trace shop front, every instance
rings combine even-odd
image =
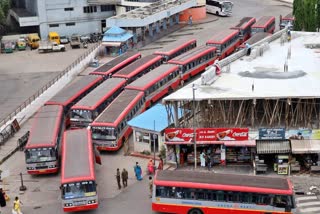
[[[167,158],[175,162],[180,166],[194,165],[195,159],[200,166],[202,158],[205,157],[205,166],[225,165],[229,163],[251,163],[252,161],[255,144],[255,141],[248,141],[248,128],[198,128],[194,130],[192,128],[169,128],[165,130],[165,143],[169,152],[168,153],[170,157]],[[196,153],[195,155],[194,142],[194,131],[196,134]]]

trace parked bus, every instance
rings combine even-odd
[[[180,39],[182,40],[178,40],[166,46],[160,50],[153,53],[156,55],[159,55],[164,57],[164,61],[166,61],[166,62],[173,58],[182,54],[196,47],[197,45],[196,39]]]
[[[48,106],[43,106],[39,109],[34,118],[29,136],[28,141],[25,147],[25,151],[26,169],[29,174],[46,174],[55,173],[58,171],[60,162],[59,163],[60,153],[60,142],[63,135],[64,127],[64,117],[63,110],[62,106],[54,105]]]
[[[242,43],[249,39],[251,36],[251,29],[252,25],[256,22],[256,19],[252,17],[245,17],[240,20],[240,21],[237,25],[229,29],[239,30],[239,34],[240,42]]]
[[[146,74],[125,87],[126,90],[134,90],[143,91],[145,94],[146,100],[145,104],[145,108],[149,108],[151,106],[161,98],[177,89],[180,83],[179,72],[179,67],[175,65],[168,64],[164,64]]]
[[[246,214],[260,214],[264,213],[273,214],[277,213],[285,214],[294,213],[295,209],[295,204],[293,194],[293,188],[290,180],[286,178],[257,176],[234,174],[224,174],[189,171],[163,171],[159,170],[156,174],[154,181],[152,203],[152,211],[182,214],[205,214],[214,213],[225,214],[229,213]]]
[[[83,128],[88,126],[120,93],[123,89],[125,85],[126,81],[123,79],[115,78],[108,79],[98,86],[74,105],[71,108],[71,128]]]
[[[258,32],[265,32],[273,34],[275,29],[275,17],[273,16],[264,16],[257,20],[257,21],[253,26],[252,24],[251,31],[252,35]]]
[[[97,146],[98,150],[113,151],[118,151],[123,144],[128,138],[132,131],[132,129],[127,126],[127,122],[131,119],[136,115],[144,111],[144,108],[143,108],[145,101],[144,93],[139,91],[133,90],[124,90],[102,113],[98,116],[92,124],[90,124],[92,132],[92,137],[93,141]]]
[[[140,58],[141,58],[141,54],[137,52],[129,51],[125,53],[108,62],[94,70],[94,71],[89,74],[92,75],[103,75],[108,77],[118,71],[135,61]]]
[[[232,14],[233,3],[231,1],[217,0],[206,0],[206,12],[209,13],[218,15],[223,16],[231,16]]]
[[[262,40],[267,37],[271,36],[273,34],[263,32],[259,32],[255,34],[252,37],[246,41],[248,44],[252,45]],[[243,49],[246,48],[245,43],[242,43],[239,47],[239,49]]]
[[[285,16],[284,17],[280,16],[280,30],[283,29],[284,29],[287,25],[289,29],[292,30],[293,30],[295,19],[292,13],[290,13]]]
[[[59,105],[63,106],[64,110],[64,114],[67,116],[66,121],[66,125],[69,126],[70,124],[70,117],[69,112],[70,108],[87,94],[91,91],[101,83],[103,82],[104,78],[101,76],[92,76],[88,75],[90,76],[83,76],[79,78],[79,80],[68,85],[61,90],[54,96],[48,101],[44,104],[47,105]]]
[[[237,30],[228,29],[217,33],[209,40],[208,40],[206,44],[209,46],[213,46],[217,48],[217,56],[218,54],[220,60],[232,54],[238,47],[241,43],[240,42],[239,35],[239,31]]]
[[[98,198],[96,184],[96,179],[94,165],[94,153],[90,130],[86,129],[79,129],[77,130],[70,130],[65,132],[62,149],[62,162],[61,185],[62,206],[64,211],[67,212],[80,211],[94,209],[98,208]]]
[[[215,47],[205,46],[202,46],[195,48],[179,56],[174,58],[167,63],[172,64],[174,64],[179,66],[180,68],[181,78],[185,81],[190,79],[200,73],[204,71],[206,67],[214,63],[214,61],[218,58],[216,53],[216,49]]]
[[[113,78],[122,78],[127,80],[127,84],[147,73],[151,70],[159,66],[163,63],[163,57],[161,56],[153,55],[149,55],[147,56],[140,58],[142,59],[137,60],[119,71],[112,75]]]

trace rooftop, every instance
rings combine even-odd
[[[312,33],[292,32],[292,39],[291,43],[285,43],[281,47],[280,38],[269,44],[270,48],[264,52],[263,56],[259,56],[255,58],[246,56],[230,64],[230,72],[221,74],[211,85],[202,86],[200,78],[165,98],[163,101],[193,100],[193,93],[192,84],[196,84],[195,97],[196,100],[244,100],[264,98],[272,99],[285,98],[320,98],[320,81],[319,62],[320,52],[316,49],[307,48],[306,45],[316,47],[320,42],[319,33]],[[288,72],[284,72],[284,66],[286,59],[288,62]],[[288,50],[291,48],[291,58],[287,59]]]

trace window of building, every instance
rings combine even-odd
[[[85,6],[87,7],[83,7],[83,12],[86,13],[93,13],[97,12],[97,7],[95,6]]]
[[[101,12],[111,11],[115,11],[115,5],[101,5]]]
[[[71,7],[68,8],[64,8],[64,11],[73,11],[75,9]]]
[[[54,27],[59,27],[59,24],[49,24],[49,27],[53,28]]]
[[[66,26],[75,26],[75,22],[69,22],[71,23],[66,23]]]

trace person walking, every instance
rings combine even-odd
[[[149,176],[149,197],[152,198],[153,185],[153,181],[152,176]]]
[[[121,174],[123,186],[126,187],[127,187],[128,173],[128,172],[124,167],[123,170]]]
[[[0,190],[0,205],[1,207],[5,207],[6,206],[5,193],[1,187]]]
[[[121,181],[120,172],[119,168],[117,168],[117,172],[116,177],[119,190],[121,189]]]
[[[246,55],[249,56],[250,56],[251,52],[251,45],[249,43],[245,43],[246,49],[247,50]]]
[[[141,181],[142,179],[142,170],[137,161],[136,164],[134,168],[135,175],[138,181]]]
[[[158,170],[163,170],[163,167],[164,165],[162,157],[160,157],[160,160],[158,166]]]
[[[21,209],[21,205],[23,205],[23,204],[19,199],[18,197],[15,197],[13,208],[12,213],[15,214],[22,214]]]
[[[205,161],[206,159],[205,158],[206,156],[204,151],[202,151],[202,153],[200,155],[200,161],[201,167],[205,167]]]

